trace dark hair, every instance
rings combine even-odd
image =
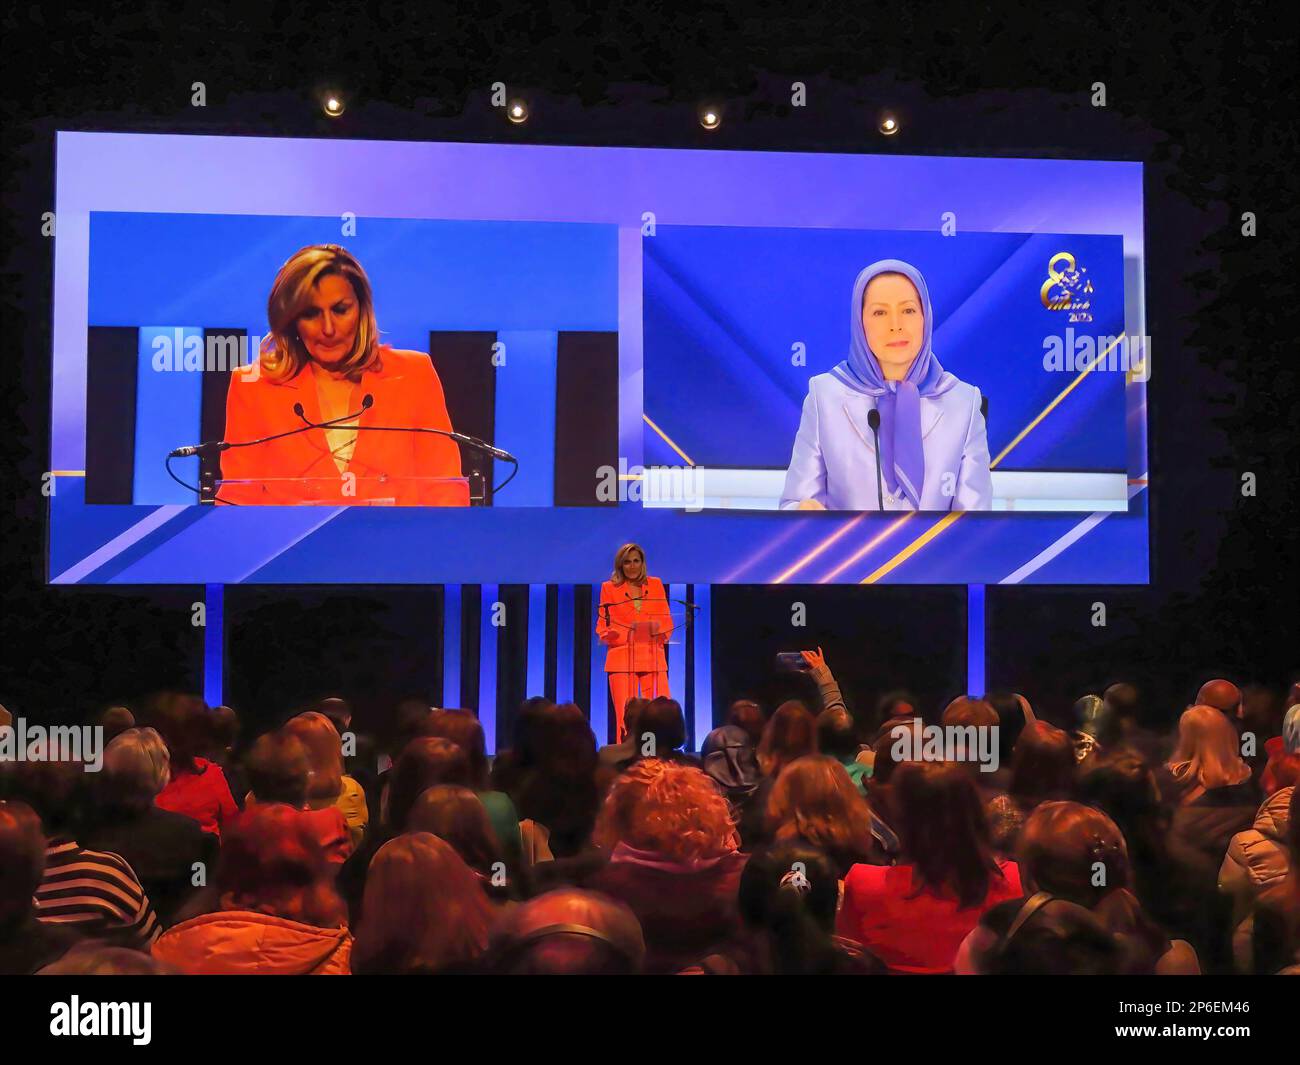
[[[839,869],[823,851],[802,842],[778,843],[751,855],[742,873],[738,891],[738,907],[746,926],[765,934],[774,973],[782,975],[822,974],[832,971],[836,954],[832,941],[839,890]]]
[[[1012,760],[1009,793],[1022,804],[1032,804],[1046,800],[1068,798],[1073,794],[1076,771],[1074,747],[1069,734],[1044,721],[1035,721],[1026,726],[1019,739]]]
[[[495,865],[503,860],[501,847],[482,801],[469,789],[459,785],[439,784],[428,788],[419,795],[407,814],[404,829],[409,832],[428,832],[444,840],[454,848],[466,864],[486,879],[492,876]]]
[[[306,749],[300,740],[289,732],[278,730],[259,737],[246,757],[244,765],[250,789],[256,801],[260,803],[285,803],[299,809],[306,804],[310,766]]]
[[[1106,753],[1091,762],[1079,779],[1077,789],[1081,801],[1107,814],[1120,830],[1126,842],[1138,897],[1149,901],[1166,897],[1169,886],[1166,880],[1168,814],[1161,801],[1154,773],[1141,757],[1130,751],[1119,750]]]
[[[240,732],[240,722],[234,709],[226,705],[217,705],[206,716],[206,729],[212,749],[218,752],[222,752],[234,746]]]
[[[434,709],[423,724],[421,730],[423,736],[444,738],[458,745],[464,750],[469,763],[470,779],[468,786],[475,790],[488,790],[488,767],[483,729],[477,718],[471,711],[464,709]]]
[[[33,810],[39,818],[46,836],[75,832],[79,817],[86,782],[82,764],[68,761],[45,761],[23,760],[0,766],[3,770],[4,798],[22,801]]]
[[[859,749],[853,717],[842,706],[821,711],[816,720],[818,750],[842,761],[854,757]]]
[[[786,764],[804,755],[817,752],[817,737],[816,720],[806,706],[798,700],[788,700],[780,705],[767,723],[758,747],[757,756],[760,767],[765,776],[775,777]]]
[[[1005,691],[997,691],[983,695],[983,701],[992,707],[998,718],[999,765],[1009,765],[1018,739],[1026,725],[1024,710],[1019,698],[1013,693]]]
[[[106,708],[99,718],[99,723],[104,731],[103,741],[105,745],[126,730],[136,727],[135,716],[127,706],[117,705]]]
[[[676,700],[662,696],[652,700],[642,711],[636,725],[638,731],[636,737],[638,743],[648,733],[654,736],[656,755],[660,757],[683,747],[686,741],[686,730],[684,714],[680,705]]]
[[[917,714],[918,703],[915,697],[910,691],[899,689],[884,693],[876,703],[875,724],[877,729],[891,718],[897,715],[898,708],[902,705],[906,705],[914,716]]]
[[[987,896],[991,877],[1001,875],[993,856],[988,826],[978,791],[969,773],[960,764],[907,762],[897,768],[893,784],[896,800],[893,809],[903,851],[914,872],[919,888],[938,893],[954,893],[963,907],[979,905]]]
[[[429,736],[411,740],[395,762],[388,784],[387,821],[389,828],[396,833],[404,831],[407,817],[417,798],[428,788],[438,784],[453,784],[472,788],[472,776],[469,760],[464,750],[456,743],[443,737]]]
[[[747,699],[738,699],[731,704],[728,712],[727,723],[740,727],[748,734],[756,746],[761,739],[763,730],[766,723],[766,717],[761,707],[757,702]]]
[[[534,820],[550,829],[553,853],[558,857],[571,855],[581,849],[593,828],[600,803],[600,795],[596,780],[597,756],[595,736],[584,712],[572,702],[544,707],[532,729],[532,764],[518,775],[512,794],[520,818]]]
[[[164,691],[153,695],[147,700],[144,715],[144,723],[156,729],[163,739],[169,751],[173,774],[196,771],[196,760],[207,745],[207,706],[200,696],[176,691]]]

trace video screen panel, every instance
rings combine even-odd
[[[655,570],[675,581],[713,583],[1142,583],[1148,579],[1145,391],[1152,364],[1143,338],[1141,165],[1119,163],[61,133],[58,148],[50,579],[53,583],[582,583],[601,580],[619,543],[642,543]]]

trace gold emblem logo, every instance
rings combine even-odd
[[[1047,278],[1040,288],[1040,298],[1044,307],[1050,311],[1067,311],[1069,323],[1093,321],[1090,298],[1093,291],[1093,286],[1085,267],[1079,267],[1074,256],[1068,252],[1058,252],[1049,259]]]

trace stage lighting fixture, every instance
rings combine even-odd
[[[509,103],[507,109],[507,116],[512,123],[519,124],[526,122],[529,116],[528,107],[524,101],[517,99]]]
[[[342,96],[336,93],[329,93],[325,95],[322,104],[322,108],[327,117],[336,118],[342,115],[345,109],[345,104]]]
[[[721,114],[718,108],[709,106],[705,106],[700,109],[699,118],[700,124],[704,129],[712,131],[718,129],[721,123]]]
[[[899,128],[899,123],[893,115],[885,114],[881,116],[878,128],[880,133],[887,136],[891,136],[897,133]]]

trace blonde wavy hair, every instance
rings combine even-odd
[[[832,757],[815,754],[801,757],[789,763],[776,779],[767,806],[768,826],[775,839],[799,838],[812,845],[831,852],[844,853],[865,849],[871,840],[871,818],[868,804],[853,782],[844,766]]]
[[[631,765],[612,786],[597,819],[592,839],[600,846],[610,851],[620,842],[679,861],[716,857],[737,849],[739,841],[727,801],[707,775],[695,767],[657,759],[646,759]]]
[[[293,378],[312,358],[298,335],[297,321],[309,306],[312,291],[324,276],[335,275],[342,277],[351,284],[358,302],[358,325],[353,349],[339,364],[339,371],[355,381],[365,371],[378,369],[380,365],[378,334],[370,282],[359,262],[344,248],[333,243],[303,247],[285,262],[276,276],[269,295],[267,313],[270,332],[262,343],[260,355],[260,373],[273,382],[283,382]]]
[[[1251,769],[1240,757],[1238,736],[1233,725],[1221,711],[1208,705],[1196,705],[1186,710],[1180,718],[1178,745],[1167,766],[1176,779],[1196,781],[1205,790],[1239,784],[1251,776]]]
[[[645,551],[638,544],[628,542],[621,546],[616,553],[611,581],[616,585],[624,583],[626,579],[623,573],[623,565],[629,555],[635,552],[641,556],[642,562],[642,576],[640,584],[644,582],[648,574]]]

